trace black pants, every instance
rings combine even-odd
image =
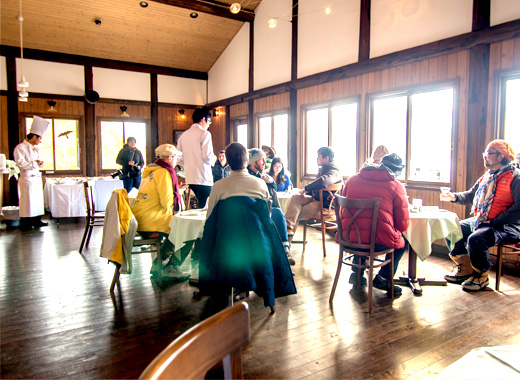
[[[211,190],[212,186],[202,185],[197,185],[189,184],[190,187],[193,191],[198,201],[198,206],[197,208],[201,209],[205,207],[208,196],[209,197]]]
[[[470,223],[473,218],[469,218],[460,222],[463,238],[456,243],[454,248],[450,254],[452,256],[457,256],[469,254],[472,266],[481,271],[488,271],[492,265],[489,259],[489,248],[502,243],[515,241],[520,239],[520,232],[515,228],[508,225],[492,227],[488,224],[481,225],[472,233]]]

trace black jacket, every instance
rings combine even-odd
[[[128,162],[133,160],[137,166],[138,166],[142,169],[145,163],[143,157],[142,153],[136,148],[130,148],[128,144],[125,144],[123,148],[119,152],[116,161],[116,163],[122,166],[122,172],[126,174],[130,172],[130,166]]]
[[[334,184],[341,183],[343,179],[339,170],[333,163],[329,163],[322,166],[319,170],[317,177],[317,179],[312,182],[304,187],[305,191],[312,193],[315,200],[319,200],[319,190],[326,188]],[[330,200],[324,199],[324,207],[328,208]]]

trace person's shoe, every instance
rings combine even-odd
[[[39,218],[38,220],[36,220],[33,224],[34,227],[37,228],[41,227],[45,227],[49,225],[49,223],[41,221]]]
[[[296,262],[295,261],[290,253],[291,252],[286,251],[285,253],[286,253],[287,258],[290,265],[291,266],[295,266]]]
[[[287,228],[287,233],[288,237],[294,236],[294,234],[295,234],[293,229],[289,228]]]
[[[453,269],[452,273],[445,275],[444,278],[447,282],[454,284],[461,284],[472,276],[473,272],[469,255],[463,255],[459,256],[449,256],[456,264]],[[453,274],[453,270],[457,271]]]
[[[463,290],[472,292],[477,291],[484,290],[489,284],[488,272],[481,272],[476,270],[471,277],[462,283]]]
[[[357,274],[353,272],[350,276],[349,281],[350,284],[354,285],[355,288],[364,287],[367,285],[367,279],[362,275],[361,274],[360,280],[361,284],[359,285],[358,286],[357,278]]]
[[[390,286],[390,281],[377,274],[373,280],[373,285],[375,288],[389,292],[391,291]],[[397,295],[402,295],[402,290],[400,286],[394,285],[394,296]]]
[[[174,264],[169,264],[162,272],[162,280],[165,281],[184,281],[188,280],[191,276],[191,274],[186,272],[182,272],[178,266]]]
[[[150,270],[150,274],[155,275],[159,274],[158,273],[156,265],[157,261],[157,258],[153,260],[152,266]],[[163,274],[164,269],[168,264],[170,260],[170,258],[168,257],[162,260],[162,266],[161,271]]]

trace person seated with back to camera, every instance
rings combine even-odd
[[[268,173],[274,180],[276,184],[276,188],[277,192],[281,192],[288,191],[292,188],[292,184],[289,177],[285,172],[284,166],[280,157],[275,157],[272,161],[270,169]]]
[[[142,182],[132,210],[138,224],[137,232],[145,238],[153,237],[157,233],[163,237],[161,252],[161,263],[168,259],[165,269],[162,271],[163,279],[182,280],[188,279],[191,275],[187,273],[183,273],[179,268],[184,258],[179,262],[173,254],[175,248],[168,238],[170,230],[169,226],[173,215],[173,208],[179,210],[181,206],[181,197],[177,178],[174,168],[178,158],[182,153],[176,149],[174,145],[168,144],[162,144],[155,149],[157,160],[144,169]],[[154,274],[155,266],[154,264],[150,273]]]
[[[375,250],[379,251],[394,247],[394,269],[390,263],[383,266],[373,280],[373,286],[381,290],[390,291],[390,279],[396,272],[400,259],[408,248],[408,243],[402,234],[409,228],[409,213],[406,189],[395,177],[400,175],[404,167],[401,158],[396,154],[392,153],[383,157],[379,165],[368,165],[347,180],[343,189],[342,196],[349,198],[360,199],[381,198],[381,203],[378,212],[378,218]],[[357,287],[366,286],[367,280],[363,277],[364,269],[352,267],[353,272],[350,277],[349,282]],[[369,244],[369,235],[372,227],[370,219],[360,219],[359,224],[361,235],[367,237],[361,243]],[[345,233],[350,219],[349,214],[343,211],[340,218]],[[402,294],[402,289],[394,284],[394,295]],[[350,239],[357,241],[356,231],[352,230]],[[357,284],[357,273],[361,269],[360,278],[361,283]],[[353,263],[360,263],[356,256]],[[384,257],[389,260],[391,252]],[[341,238],[346,239],[346,234]],[[337,236],[335,241],[339,242]]]
[[[277,186],[273,178],[268,174],[263,172],[266,164],[266,154],[261,150],[257,148],[253,148],[248,151],[249,158],[247,171],[251,175],[261,179],[266,183],[272,202],[271,217],[277,229],[284,246],[284,249],[290,264],[295,266],[295,261],[290,253],[290,245],[289,238],[287,234],[287,228],[286,219],[284,214],[280,207],[277,194]]]

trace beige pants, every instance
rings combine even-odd
[[[314,200],[313,196],[297,194],[292,197],[285,214],[286,217],[287,227],[293,229],[295,232],[298,224],[298,220],[303,219],[319,219],[321,215],[320,214],[320,209],[322,206],[319,201]]]

